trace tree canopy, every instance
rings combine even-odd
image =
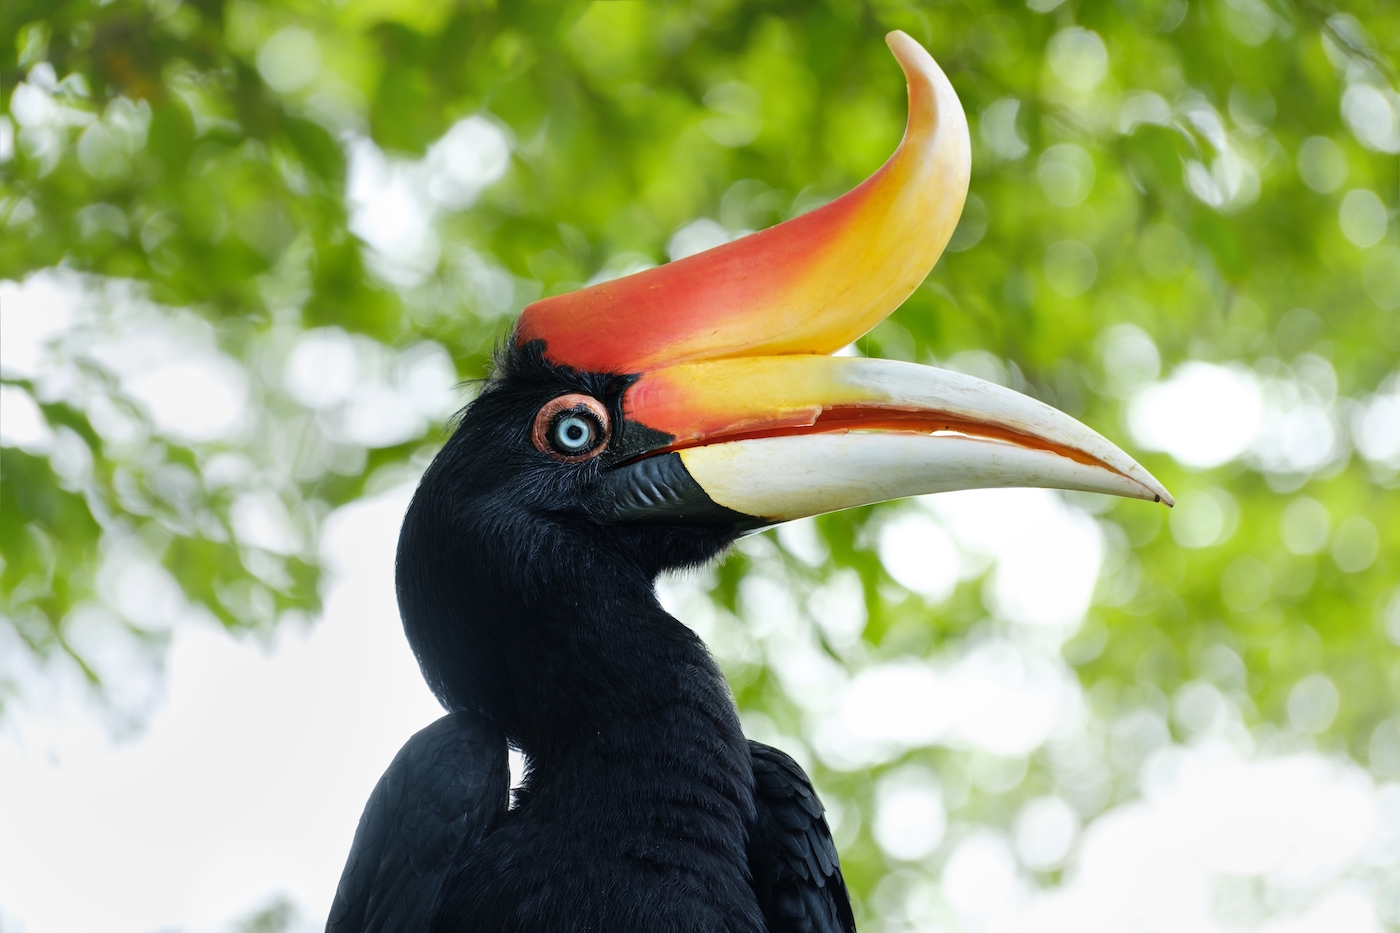
[[[182,613],[207,612],[233,631],[268,632],[319,610],[318,527],[335,507],[412,479],[433,455],[517,312],[531,300],[679,257],[796,215],[843,193],[876,169],[900,141],[904,82],[881,39],[901,28],[930,49],[958,90],[974,133],[971,196],[950,250],[909,301],[855,346],[859,353],[956,367],[1043,398],[1120,442],[1179,497],[1176,511],[1088,496],[938,497],[842,512],[749,539],[718,567],[662,586],[667,600],[713,644],[754,737],[779,743],[809,765],[829,805],[863,924],[894,929],[964,916],[954,894],[920,895],[976,839],[1012,838],[1025,877],[1053,888],[1069,853],[1023,843],[1033,819],[1087,822],[1144,792],[1143,763],[1160,748],[1215,740],[1262,755],[1312,750],[1358,763],[1378,781],[1400,777],[1400,201],[1400,6],[1375,0],[1334,5],[1276,0],[574,3],[473,0],[8,0],[0,9],[0,373],[4,411],[0,528],[0,716],[30,670],[77,663],[118,728],[138,727],[149,699],[121,688],[127,666],[154,665]],[[985,696],[988,682],[1019,688],[1026,704],[1004,709]],[[1392,894],[1382,920],[1400,924],[1400,894]]]

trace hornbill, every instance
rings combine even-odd
[[[911,363],[831,355],[879,323],[921,283],[953,233],[969,186],[970,148],[965,115],[944,73],[916,41],[897,31],[886,37],[908,80],[909,120],[901,146],[878,172],[838,200],[774,227],[681,260],[527,306],[486,382],[423,477],[404,519],[397,554],[397,591],[403,624],[425,679],[449,713],[411,738],[391,764],[365,807],[330,915],[327,933],[557,931],[853,931],[852,911],[821,806],[799,765],[776,749],[745,740],[729,688],[701,640],[660,606],[653,587],[659,572],[709,561],[744,532],[800,517],[916,494],[975,487],[1039,486],[1107,493],[1172,503],[1165,489],[1125,453],[1079,422],[1039,401],[969,376]],[[511,803],[507,747],[524,752],[527,775]]]

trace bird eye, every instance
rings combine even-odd
[[[609,418],[606,408],[597,399],[581,394],[569,394],[554,399],[541,408],[536,416],[532,437],[535,448],[557,459],[566,462],[582,461],[597,455],[605,448],[609,434]]]
[[[572,455],[595,446],[598,429],[592,418],[580,413],[563,415],[556,419],[551,436],[554,446],[562,452]]]

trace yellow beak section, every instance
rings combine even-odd
[[[676,451],[689,474],[716,505],[772,523],[910,495],[976,487],[1037,486],[1098,492],[1173,504],[1162,485],[1122,450],[1072,417],[1020,393],[964,374],[897,361],[807,355],[731,359],[679,365],[644,374],[623,397],[625,422],[650,429],[634,435],[649,439],[645,447],[624,452],[633,457]]]

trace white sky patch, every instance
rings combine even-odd
[[[922,859],[934,852],[942,840],[947,826],[947,818],[937,777],[928,769],[918,766],[906,766],[883,776],[877,787],[875,797],[876,810],[872,832],[877,843],[884,852],[893,858],[908,861]]]
[[[785,693],[808,711],[823,712],[831,709],[836,699],[849,680],[846,670],[808,636],[798,639],[778,639],[770,647],[768,659]]]
[[[962,918],[973,922],[990,920],[1024,898],[1025,891],[1011,847],[1001,833],[988,830],[979,830],[962,840],[953,851],[944,867],[942,875],[942,890],[949,905]]]
[[[961,567],[957,546],[947,531],[931,516],[913,511],[894,518],[879,531],[878,552],[885,569],[897,583],[935,603],[945,600],[952,592],[958,581]]]
[[[740,611],[746,630],[755,637],[766,640],[768,659],[785,693],[810,712],[824,713],[830,710],[848,681],[847,671],[818,645],[811,628],[801,612],[791,587],[786,579],[774,579],[762,574],[752,574],[743,581],[740,588]]]
[[[837,714],[820,725],[815,736],[816,749],[832,767],[855,767],[891,759],[907,749],[932,745],[943,740],[951,727],[956,698],[951,694],[949,681],[929,664],[913,659],[904,659],[870,667],[857,674],[840,697]]]
[[[10,378],[26,378],[36,376],[51,362],[49,343],[67,330],[73,322],[81,298],[80,287],[74,276],[47,270],[30,276],[22,282],[0,281],[0,371]]]
[[[109,534],[103,540],[103,558],[96,577],[97,590],[107,605],[119,612],[127,621],[147,632],[170,632],[188,611],[185,595],[172,575],[135,538]]]
[[[1254,439],[1250,459],[1253,465],[1272,473],[1310,473],[1323,467],[1345,450],[1343,446],[1345,438],[1335,410],[1335,375],[1327,362],[1316,357],[1300,360],[1301,379],[1285,372],[1265,379],[1261,385],[1264,401],[1263,416],[1258,436]],[[1310,370],[1321,370],[1320,378],[1309,379]]]
[[[1032,869],[1046,870],[1058,867],[1070,853],[1077,838],[1080,826],[1079,816],[1068,803],[1058,796],[1048,795],[1028,800],[1018,811],[1014,825],[1014,845],[1021,862]]]
[[[1338,405],[1336,375],[1327,359],[1305,353],[1287,367],[1275,360],[1263,360],[1255,371],[1238,364],[1221,365],[1191,360],[1179,366],[1166,379],[1146,385],[1130,398],[1127,410],[1128,427],[1135,443],[1146,449],[1166,452],[1184,466],[1206,470],[1240,458],[1265,474],[1306,475],[1322,469],[1350,452]]]
[[[19,126],[18,143],[21,149],[40,163],[39,175],[45,175],[56,166],[62,154],[63,148],[73,131],[94,122],[95,115],[85,110],[67,106],[54,97],[59,82],[52,66],[47,62],[40,62],[31,69],[26,80],[16,85],[10,99],[10,114]]]
[[[403,443],[422,434],[426,427],[425,420],[405,404],[403,399],[392,387],[379,383],[370,383],[357,389],[328,433],[334,438],[343,438],[371,448],[387,447]]]
[[[943,521],[975,568],[978,556],[996,562],[984,595],[995,614],[1016,623],[1073,633],[1088,609],[1102,560],[1104,543],[1096,522],[1084,511],[1068,504],[1057,492],[1040,489],[994,489],[960,491],[921,497],[919,502]]]
[[[286,506],[276,494],[268,489],[244,494],[235,499],[230,508],[229,515],[234,534],[240,543],[264,549],[273,553],[286,555],[300,552],[303,544]]]
[[[147,372],[131,374],[126,384],[129,394],[147,409],[158,431],[174,438],[196,442],[217,440],[235,434],[243,422],[249,399],[248,377],[239,365],[227,357],[210,353],[202,360],[187,362],[169,362]]]
[[[285,363],[283,379],[284,387],[297,402],[311,409],[329,408],[345,401],[355,389],[359,375],[359,365],[354,338],[339,327],[323,327],[306,331],[299,336]]]
[[[393,284],[407,287],[420,283],[436,268],[442,245],[432,226],[433,214],[421,178],[420,163],[390,160],[369,138],[354,140],[349,147],[350,159],[347,196],[351,206],[350,230],[370,247],[376,272]]]
[[[814,590],[808,600],[808,611],[827,639],[838,651],[850,649],[858,643],[868,619],[868,614],[863,583],[855,571],[848,568],[836,572],[829,580]]]
[[[157,431],[180,441],[195,442],[235,439],[248,424],[249,380],[241,365],[221,351],[214,327],[189,311],[157,308],[131,282],[84,277],[56,270],[44,270],[20,282],[0,281],[0,327],[0,363],[6,375],[34,379],[41,400],[63,399],[88,410],[100,434],[122,418],[110,405],[108,387],[96,385],[79,363],[95,364],[118,379],[123,394],[144,409]]]
[[[6,384],[0,386],[0,446],[18,447],[32,454],[46,453],[52,445],[53,433],[32,395],[19,386]]]
[[[792,589],[785,580],[771,578],[762,574],[752,574],[740,583],[738,606],[740,614],[754,637],[764,638],[775,635],[793,637],[799,634],[802,629],[798,605]]]
[[[452,414],[464,402],[457,390],[459,380],[455,365],[449,352],[436,342],[423,341],[405,348],[398,353],[392,374],[392,385],[407,407],[429,420],[440,420]]]
[[[1388,864],[1400,857],[1394,838],[1383,856],[1375,845],[1396,829],[1380,818],[1382,795],[1357,766],[1311,753],[1251,760],[1219,742],[1184,748],[1176,745],[1159,752],[1144,769],[1144,798],[1111,809],[1088,826],[1061,886],[1041,891],[1021,907],[1002,908],[987,928],[996,931],[1029,930],[1101,933],[1125,930],[1223,932],[1244,927],[1269,933],[1322,933],[1326,931],[1379,931],[1374,906],[1365,889],[1347,880],[1348,873],[1367,870],[1377,858]]]
[[[1400,469],[1400,375],[1393,375],[1381,385],[1376,393],[1365,399],[1353,409],[1351,421],[1351,433],[1359,452],[1369,461],[1395,469]]]
[[[284,628],[271,651],[202,626],[179,627],[168,663],[167,701],[140,736],[120,745],[99,734],[89,708],[77,702],[20,702],[0,733],[0,796],[26,805],[0,809],[0,900],[8,923],[17,919],[28,933],[142,933],[154,929],[216,930],[283,893],[295,901],[308,928],[317,928],[327,911],[361,809],[372,787],[399,747],[415,731],[442,714],[418,672],[399,625],[392,586],[393,547],[409,489],[344,507],[328,521],[323,554],[333,575],[324,620],[307,634]]]
[[[905,659],[874,665],[858,673],[838,696],[832,715],[819,719],[815,733],[816,749],[830,766],[840,768],[860,767],[892,759],[911,749],[936,745],[979,750],[1003,757],[1023,757],[1046,742],[1062,719],[1077,710],[1078,685],[1060,658],[1033,653],[1011,641],[990,639],[959,654],[942,656],[932,661]]]
[[[444,135],[428,149],[424,162],[427,193],[434,202],[448,208],[462,209],[474,203],[483,189],[501,178],[509,167],[510,143],[502,128],[480,115],[459,120]]]
[[[812,568],[821,566],[829,556],[829,551],[817,527],[815,516],[782,523],[776,528],[776,535],[784,550]]]
[[[1196,862],[1216,873],[1263,875],[1279,885],[1320,885],[1332,880],[1359,858],[1376,822],[1377,812],[1374,787],[1360,770],[1311,753],[1250,762],[1218,745],[1194,751],[1171,750],[1153,765],[1165,773],[1147,783],[1148,807],[1173,816],[1177,829],[1167,837],[1193,848]]]
[[[134,725],[144,720],[163,696],[163,643],[152,644],[124,625],[104,606],[93,602],[75,606],[64,619],[64,636],[69,645],[83,657],[86,664],[103,680],[102,693],[107,703],[100,715],[119,733],[129,733]]]
[[[1007,641],[989,641],[972,649],[950,672],[950,694],[957,698],[958,710],[950,733],[956,743],[971,746],[1003,757],[1027,756],[1047,740],[1079,689],[1071,674],[1060,659],[1034,655]]]
[[[317,412],[322,429],[332,440],[374,448],[395,445],[422,435],[430,422],[448,417],[462,402],[456,390],[458,379],[454,363],[444,347],[427,340],[397,351],[361,335],[351,335],[336,327],[322,327],[300,334],[283,367],[283,383],[290,396]]]
[[[387,157],[369,138],[353,138],[347,147],[350,159],[347,194],[351,209],[350,229],[371,248],[369,258],[375,271],[392,284],[407,288],[421,283],[436,269],[442,247],[433,225],[439,213],[469,207],[485,188],[502,178],[509,166],[510,142],[504,131],[488,118],[476,114],[459,121],[417,161]]]
[[[1257,380],[1252,373],[1240,367],[1230,367],[1200,362],[1186,362],[1179,367],[1165,380],[1148,386],[1132,398],[1128,410],[1128,422],[1134,441],[1145,449],[1165,452],[1184,465],[1197,468],[1209,468],[1221,465],[1244,454],[1258,434],[1263,415],[1263,399]]]

